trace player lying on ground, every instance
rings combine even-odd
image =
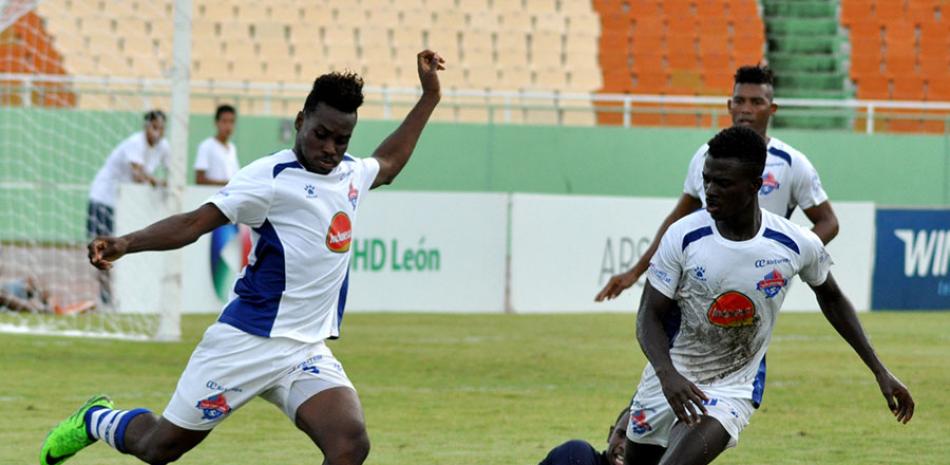
[[[40,280],[32,276],[6,281],[0,287],[0,309],[5,309],[10,311],[26,313],[49,313],[59,315],[67,315],[87,311],[95,307],[94,302],[90,300],[74,302],[67,305],[61,304],[61,300],[53,295],[48,289],[40,284]]]
[[[219,422],[257,395],[277,405],[323,451],[325,465],[362,464],[370,449],[359,398],[342,367],[323,341],[338,336],[345,303],[352,231],[359,202],[370,189],[392,182],[408,161],[426,123],[441,98],[438,71],[443,69],[444,59],[428,49],[416,57],[423,94],[396,131],[385,139],[370,158],[356,159],[345,152],[357,121],[357,109],[363,101],[361,78],[353,74],[332,73],[318,78],[295,122],[297,133],[294,147],[263,158],[240,170],[227,186],[194,212],[176,215],[120,238],[100,237],[89,244],[89,261],[103,269],[127,253],[180,248],[225,223],[243,223],[253,228],[253,255],[234,287],[231,300],[195,350],[162,417],[143,409],[117,410],[106,396],[94,397],[49,433],[40,451],[41,465],[58,464],[97,440],[151,464],[171,463],[201,442]]]
[[[626,440],[626,430],[629,417],[629,408],[625,406],[617,418],[614,424],[610,426],[607,439],[607,449],[599,453],[591,444],[582,440],[574,440],[568,441],[552,449],[538,465],[624,465],[624,452]]]
[[[852,306],[828,271],[832,262],[820,239],[813,233],[759,207],[758,201],[766,155],[765,141],[751,129],[733,126],[712,138],[702,172],[707,207],[671,224],[650,264],[637,318],[637,338],[648,360],[632,404],[625,451],[626,465],[683,464],[705,464],[736,443],[759,401],[764,382],[763,359],[790,279],[796,274],[811,287],[826,318],[872,371],[890,409],[898,421],[906,423],[913,417],[914,403],[908,389],[886,369],[871,347]]]

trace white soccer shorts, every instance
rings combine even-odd
[[[630,410],[630,418],[627,428],[627,438],[635,443],[650,444],[667,448],[671,431],[675,423],[679,421],[660,388],[657,392],[646,392],[638,391],[633,400]],[[709,416],[715,418],[725,429],[730,437],[727,448],[735,447],[741,432],[748,423],[755,410],[750,400],[731,397],[718,396],[707,393],[708,401],[704,401]]]
[[[297,408],[306,400],[324,390],[339,387],[354,388],[341,366],[324,342],[306,343],[285,338],[269,338],[251,335],[224,323],[214,323],[206,332],[193,353],[179,381],[175,393],[162,415],[175,425],[191,430],[210,430],[229,415],[255,397],[260,396],[281,408],[291,421],[295,421]]]

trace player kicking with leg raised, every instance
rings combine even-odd
[[[369,189],[392,182],[408,161],[426,123],[441,98],[438,71],[443,70],[444,59],[428,49],[418,54],[418,72],[424,93],[397,130],[385,139],[370,158],[357,159],[345,153],[363,100],[362,81],[357,75],[333,73],[319,77],[295,121],[297,135],[294,147],[259,160],[244,168],[219,192],[197,210],[167,218],[144,229],[118,238],[100,237],[89,244],[89,260],[100,269],[108,269],[115,260],[128,253],[175,249],[194,242],[199,236],[227,223],[243,223],[253,228],[253,253],[218,321],[208,329],[193,354],[163,415],[159,418],[145,409],[117,410],[106,396],[94,397],[49,433],[40,452],[41,465],[57,465],[97,440],[151,464],[171,463],[201,442],[217,424],[254,397],[261,396],[279,407],[323,451],[325,465],[362,464],[370,449],[358,394],[324,341],[338,336],[346,298],[350,243],[358,205]]]
[[[873,350],[848,299],[842,293],[829,271],[831,260],[817,235],[759,207],[759,195],[767,150],[764,140],[750,128],[734,127],[721,132],[711,140],[702,173],[707,207],[675,222],[663,236],[659,247],[651,261],[637,319],[637,338],[649,362],[645,368],[631,407],[625,452],[626,465],[683,464],[707,464],[725,449],[736,445],[741,430],[746,426],[763,389],[757,375],[791,277],[797,274],[813,289],[825,317],[872,371],[892,413],[905,424],[913,415],[915,405],[907,388],[888,371]]]

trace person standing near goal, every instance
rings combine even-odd
[[[230,140],[236,124],[236,110],[233,106],[225,104],[217,107],[215,117],[216,134],[204,140],[198,147],[194,165],[195,177],[195,183],[199,185],[225,185],[236,174],[240,167],[236,147]]]
[[[170,149],[169,143],[164,137],[166,118],[161,110],[151,110],[144,115],[144,128],[124,140],[111,152],[102,168],[98,171],[90,188],[87,217],[87,234],[90,239],[100,236],[109,236],[113,234],[115,205],[119,183],[147,183],[154,187],[163,187],[166,183],[153,176],[159,167],[164,167],[167,173]],[[100,270],[97,278],[100,289],[100,300],[105,307],[113,306],[109,270]]]
[[[444,59],[427,49],[417,54],[417,67],[422,89],[421,97],[398,128],[379,145],[371,157],[359,159],[345,153],[363,100],[361,78],[351,73],[331,73],[318,77],[294,123],[297,133],[294,148],[258,160],[243,168],[224,188],[196,210],[166,218],[146,228],[118,238],[109,237],[93,240],[89,246],[89,261],[98,268],[108,268],[112,262],[131,252],[178,249],[217,227],[229,223],[243,223],[253,228],[253,257],[233,287],[232,298],[196,347],[161,418],[144,409],[118,410],[106,396],[96,396],[49,432],[40,450],[41,465],[57,465],[97,440],[151,464],[169,464],[200,443],[228,415],[258,395],[275,404],[320,448],[328,465],[361,464],[370,452],[360,400],[343,368],[323,341],[338,337],[348,289],[349,254],[357,208],[369,190],[392,182],[407,163],[424,128],[441,97],[438,72],[444,69]]]

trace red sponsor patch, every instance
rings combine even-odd
[[[729,291],[717,297],[710,307],[707,313],[707,318],[712,324],[722,327],[730,327],[749,326],[753,324],[756,311],[754,303],[750,298],[739,292],[735,291]]]
[[[339,253],[344,253],[349,251],[352,239],[352,229],[351,222],[347,214],[341,211],[335,214],[331,220],[329,228],[326,237],[326,244],[329,250]]]

